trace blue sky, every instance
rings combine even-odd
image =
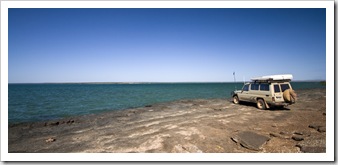
[[[20,9],[9,9],[8,35],[9,50],[8,59],[8,69],[9,83],[69,82],[232,82],[234,70],[237,81],[263,75],[291,73],[295,80],[326,80],[326,42],[325,9]]]

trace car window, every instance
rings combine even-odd
[[[251,84],[251,88],[249,89],[254,90],[258,90],[259,88],[259,84]]]
[[[249,89],[249,84],[245,85],[244,84],[243,91],[248,91]]]
[[[290,84],[281,84],[282,93],[283,92],[286,90],[290,88],[289,85]]]
[[[280,88],[278,84],[276,85],[274,85],[274,89],[275,93],[276,93],[280,92]]]
[[[269,84],[260,84],[260,90],[263,91],[269,91]]]

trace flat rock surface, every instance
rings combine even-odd
[[[246,148],[258,151],[261,150],[262,145],[264,145],[270,138],[266,136],[260,135],[256,133],[248,131],[245,131],[238,133],[236,136],[232,137],[233,140],[241,145]]]
[[[307,152],[325,152],[326,136],[325,128],[326,120],[326,105],[325,89],[297,90],[298,102],[286,108],[276,108],[268,110],[258,110],[255,104],[245,104],[235,105],[228,99],[208,99],[186,100],[150,105],[138,108],[119,111],[114,111],[93,115],[81,116],[50,121],[10,125],[8,132],[8,146],[9,152],[30,153],[134,153],[142,152],[149,153],[255,153],[259,152],[268,153],[277,153],[286,152],[290,153]],[[231,137],[239,137],[244,141],[259,150],[249,149],[233,141]],[[303,141],[295,141],[291,137],[295,135],[302,136]],[[250,141],[249,137],[259,137],[256,142]],[[321,127],[310,128],[311,123]]]

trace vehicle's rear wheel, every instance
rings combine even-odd
[[[239,104],[239,99],[237,95],[233,97],[233,101],[235,104]]]
[[[265,110],[266,108],[266,107],[265,103],[263,99],[258,99],[257,101],[257,105],[258,109]]]

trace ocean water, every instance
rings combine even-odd
[[[221,98],[225,99],[230,98],[230,92],[236,89],[242,89],[243,83],[153,83],[149,84],[8,84],[8,114],[9,124],[25,122],[43,121],[48,120],[87,114],[98,113],[108,111],[128,109],[157,103],[174,101],[184,99],[200,99]],[[318,82],[292,82],[292,85],[295,90],[299,89],[316,88],[326,88]]]

